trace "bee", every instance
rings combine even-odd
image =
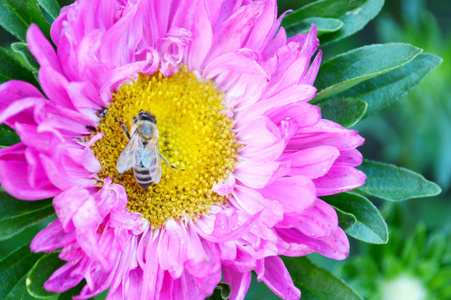
[[[137,115],[133,117],[134,121],[129,133],[125,124],[119,118],[119,124],[129,140],[128,143],[120,155],[117,162],[117,171],[121,174],[133,167],[134,175],[136,182],[144,189],[148,188],[152,183],[159,184],[162,174],[161,159],[169,166],[174,169],[180,170],[169,163],[159,152],[158,139],[159,135],[158,133],[156,117],[149,112],[142,110]]]

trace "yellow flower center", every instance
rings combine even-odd
[[[201,81],[191,72],[184,67],[176,74],[166,77],[159,73],[151,75],[140,75],[137,81],[132,84],[125,84],[112,96],[113,100],[106,114],[101,120],[97,132],[102,132],[105,136],[91,147],[102,166],[102,170],[98,175],[100,179],[112,178],[114,183],[122,184],[127,191],[129,211],[141,213],[141,216],[147,218],[153,228],[163,226],[168,219],[196,218],[210,213],[211,206],[225,204],[225,198],[212,191],[213,183],[224,181],[235,166],[238,147],[233,130],[233,119],[222,113],[224,93],[220,92],[212,81]],[[159,137],[158,141],[160,152],[172,165],[185,171],[175,170],[162,163],[162,177],[160,182],[145,189],[141,188],[135,181],[133,168],[119,175],[116,169],[117,159],[129,141],[118,123],[118,116],[125,123],[129,132],[133,119],[141,109],[148,111],[156,116]]]

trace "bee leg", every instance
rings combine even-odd
[[[160,158],[164,161],[166,165],[167,165],[173,169],[180,171],[187,171],[184,169],[180,169],[176,167],[169,163],[165,157],[160,153],[159,154]]]
[[[131,138],[126,126],[122,121],[119,116],[118,119],[120,125],[122,129],[125,133],[128,139],[130,140],[130,138]]]

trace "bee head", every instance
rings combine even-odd
[[[138,113],[137,120],[142,120],[149,121],[155,124],[157,123],[155,115],[152,114],[143,110],[142,110]]]

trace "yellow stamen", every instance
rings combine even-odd
[[[194,74],[184,67],[176,74],[166,77],[159,73],[152,75],[141,75],[134,84],[124,84],[116,93],[106,115],[99,124],[98,132],[104,132],[104,138],[93,145],[92,149],[102,166],[102,170],[98,176],[102,179],[109,177],[126,188],[128,199],[128,209],[133,212],[137,212],[149,220],[152,227],[161,227],[169,218],[180,219],[187,217],[195,219],[210,212],[210,208],[215,204],[220,205],[225,203],[225,197],[217,194],[211,190],[214,183],[224,181],[235,166],[238,148],[233,129],[233,119],[219,112],[225,109],[223,105],[224,94],[220,92],[212,81],[199,81]],[[159,146],[161,154],[166,157],[171,164],[186,171],[174,170],[162,163],[162,178],[159,184],[154,184],[144,191],[135,181],[132,169],[120,175],[116,170],[116,164],[120,154],[128,142],[116,118],[121,118],[126,125],[142,109],[155,115],[159,132]]]

